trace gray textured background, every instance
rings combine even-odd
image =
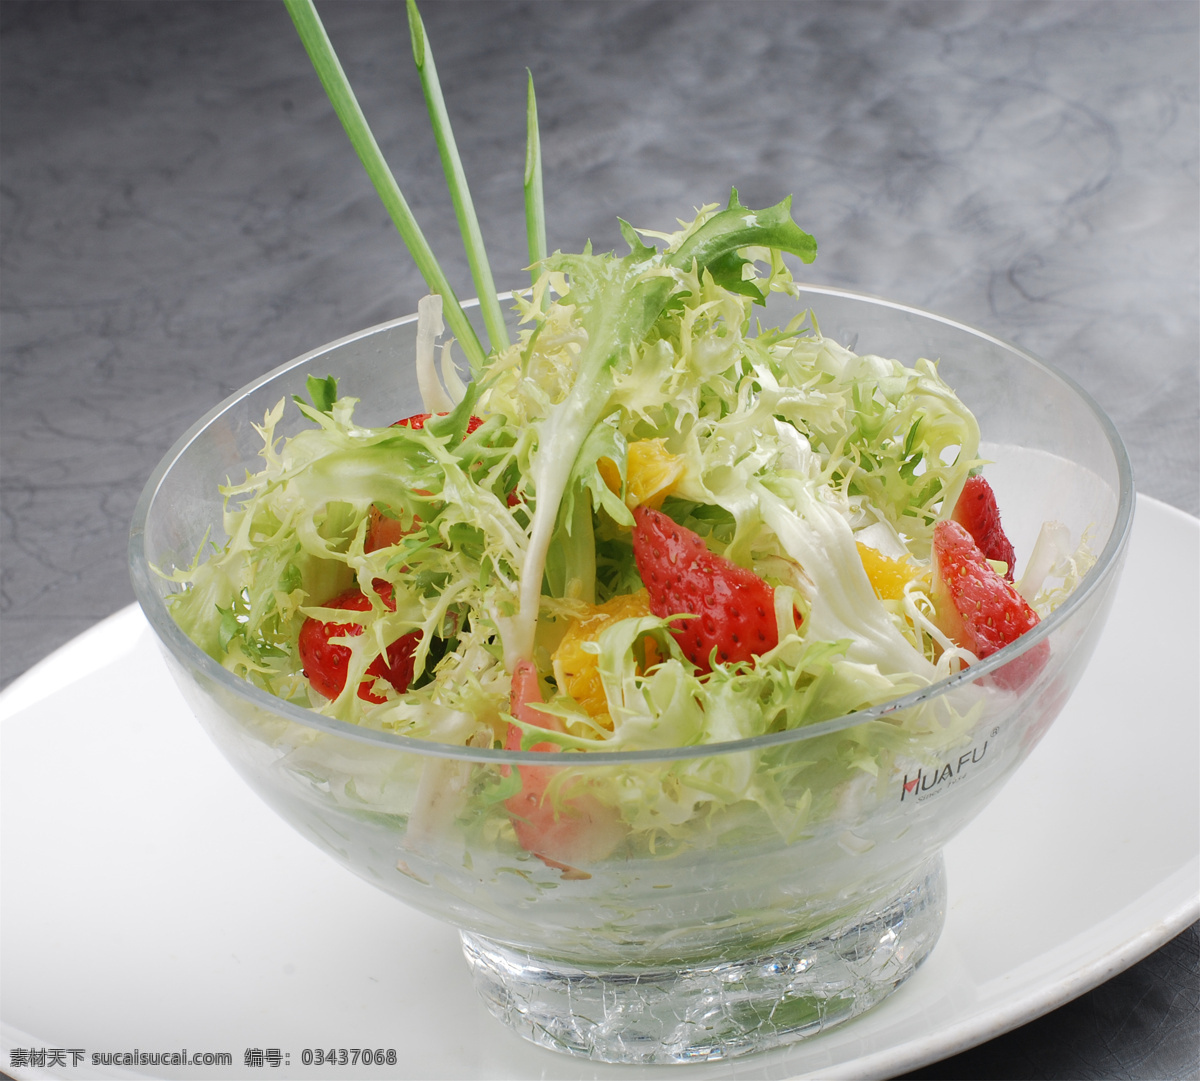
[[[1114,419],[1130,448],[1141,491],[1200,514],[1200,333],[1198,329],[1198,4],[1189,2],[913,3],[742,3],[426,3],[423,9],[499,284],[519,282],[525,259],[521,196],[525,66],[538,83],[551,247],[619,246],[616,216],[659,229],[738,186],[747,205],[766,205],[794,192],[794,216],[822,245],[808,279],[895,298],[978,325],[1046,357],[1087,387]],[[5,684],[69,638],[132,600],[124,559],[128,521],[140,487],[160,456],[195,418],[253,376],[313,346],[413,309],[424,289],[333,117],[282,7],[276,3],[4,2],[0,3],[0,283],[2,290],[0,678]],[[1195,927],[1139,966],[1042,1020],[919,1075],[927,1077],[1197,1077],[1197,935]],[[325,3],[324,18],[393,170],[461,294],[472,294],[412,65],[403,10],[393,3]]]

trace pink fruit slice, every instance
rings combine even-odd
[[[935,526],[933,542],[934,568],[933,598],[940,628],[956,644],[973,652],[982,660],[1009,644],[1038,624],[1039,617],[1009,582],[995,571],[968,531],[956,521],[944,521]],[[998,671],[994,677],[997,685],[1016,691],[1026,687],[1043,667],[1049,655],[1049,643],[1043,642]]]
[[[650,595],[651,611],[659,617],[688,613],[699,618],[682,620],[671,629],[685,656],[706,674],[714,652],[719,663],[746,662],[778,645],[778,631],[774,611],[774,591],[763,579],[708,549],[702,537],[677,523],[661,512],[643,505],[634,510],[633,550],[640,575]]]
[[[1014,581],[1015,552],[1002,527],[997,501],[990,484],[980,475],[968,479],[951,515],[952,520],[962,525],[966,529],[986,558],[1006,563],[1007,570],[1004,576],[1010,583]]]

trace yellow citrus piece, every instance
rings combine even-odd
[[[574,620],[552,656],[555,677],[560,689],[571,696],[586,712],[605,727],[611,729],[612,723],[598,668],[598,655],[583,648],[585,643],[597,641],[603,629],[623,619],[652,615],[648,592],[644,589],[632,594],[615,596],[600,606],[591,606],[586,614]],[[646,667],[659,662],[660,658],[651,640],[645,639]]]
[[[684,470],[683,458],[666,451],[664,438],[630,442],[627,451],[627,481],[626,504],[631,508],[644,504],[658,510],[666,496],[670,494]],[[597,462],[602,479],[612,492],[619,494],[621,490],[620,472],[612,459],[604,458]]]
[[[615,494],[620,495],[622,483],[618,467],[609,457],[603,457],[598,460],[597,465],[602,479],[607,487]]]
[[[857,549],[865,571],[877,596],[884,600],[898,600],[903,598],[905,585],[909,582],[921,577],[924,572],[906,557],[895,559],[885,556],[876,550],[857,542]]]

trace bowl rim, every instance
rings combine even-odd
[[[250,393],[279,376],[346,345],[416,321],[416,312],[379,323],[312,349],[268,371],[232,393],[191,425],[159,462],[140,493],[132,519],[128,555],[134,593],[162,648],[258,709],[266,709],[304,727],[358,742],[425,756],[499,765],[545,764],[549,758],[578,767],[655,763],[739,753],[802,742],[876,721],[983,678],[1034,647],[1054,631],[1119,569],[1132,529],[1135,494],[1132,468],[1126,447],[1116,427],[1094,398],[1067,374],[1019,346],[966,323],[898,301],[832,286],[796,282],[797,296],[831,296],[896,310],[970,334],[1011,352],[1066,386],[1091,412],[1107,440],[1115,462],[1119,484],[1113,526],[1096,561],[1065,602],[1029,632],[977,664],[916,691],[863,710],[803,727],[731,741],[639,750],[542,752],[470,747],[427,740],[366,727],[329,717],[272,695],[230,672],[196,645],[175,622],[153,585],[159,577],[149,566],[144,552],[145,520],[164,477],[198,435]],[[501,300],[511,300],[521,290],[498,293]],[[462,302],[465,308],[478,308],[478,298]]]

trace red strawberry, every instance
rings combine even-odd
[[[773,589],[757,575],[708,550],[701,536],[679,525],[661,512],[642,504],[634,510],[633,550],[638,569],[650,595],[650,609],[660,617],[685,613],[699,618],[681,620],[671,629],[682,650],[703,674],[710,671],[713,650],[721,663],[746,662],[778,645]]]
[[[1014,582],[1015,552],[1002,527],[997,502],[990,484],[979,474],[968,479],[951,515],[951,519],[964,527],[987,559],[1005,562],[1008,566],[1004,577],[1010,582]]]
[[[374,503],[368,510],[368,526],[364,542],[364,552],[368,553],[398,544],[407,534],[417,528],[418,519],[414,517],[412,525],[406,529],[398,518],[387,517]],[[419,494],[429,494],[423,491],[418,490]]]
[[[390,426],[405,427],[420,430],[424,428],[426,423],[434,414],[428,413],[419,413],[395,422]],[[466,434],[469,435],[482,425],[483,419],[473,415],[468,420]],[[448,414],[442,413],[437,416],[444,416]]]
[[[310,616],[302,626],[299,636],[298,647],[305,675],[314,689],[327,698],[336,698],[345,686],[351,651],[347,646],[330,642],[330,638],[363,634],[362,627],[355,623],[324,622]],[[420,631],[412,631],[396,640],[367,669],[368,678],[361,682],[357,693],[360,698],[375,703],[385,702],[386,698],[375,693],[373,689],[375,678],[385,678],[400,694],[406,691],[413,677],[413,659],[420,637]],[[371,601],[361,590],[353,588],[326,602],[323,607],[365,612],[371,608]],[[389,609],[394,610],[391,585],[376,579],[375,587]]]
[[[388,517],[373,504],[369,509],[369,522],[364,544],[364,551],[368,553],[397,544],[415,525],[406,530],[397,518]],[[421,413],[393,422],[392,427],[405,427],[421,430],[433,414],[427,413]],[[474,432],[483,422],[481,418],[473,415],[468,420],[466,435]]]
[[[984,553],[963,526],[953,521],[943,521],[935,527],[933,538],[934,568],[933,598],[939,625],[951,640],[984,659],[1015,640],[1040,622],[1038,616],[1015,589],[990,566]],[[1049,643],[1043,642],[994,674],[996,683],[1007,689],[1020,690],[1034,678],[1044,665],[1049,654]]]

